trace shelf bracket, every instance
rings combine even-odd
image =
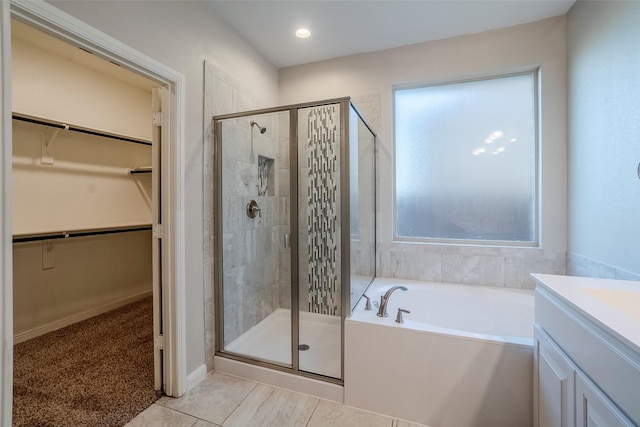
[[[54,142],[56,138],[61,130],[69,130],[69,126],[63,123],[63,127],[55,129],[47,139],[47,132],[45,132],[42,139],[41,156],[41,164],[52,165],[54,164]]]

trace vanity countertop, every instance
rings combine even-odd
[[[531,274],[537,284],[568,303],[582,314],[619,339],[624,342],[636,352],[640,354],[640,281],[630,281],[543,274]]]

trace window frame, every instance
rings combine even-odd
[[[494,74],[451,80],[441,80],[428,82],[405,84],[392,84],[392,138],[393,142],[392,187],[392,223],[393,233],[392,242],[397,243],[415,243],[464,246],[511,247],[537,248],[541,247],[541,187],[541,145],[540,141],[541,129],[541,115],[540,106],[541,90],[540,77],[541,71],[539,66],[518,71],[499,74]],[[425,88],[499,79],[527,75],[532,76],[533,86],[532,96],[534,129],[534,160],[533,211],[534,215],[533,222],[533,241],[525,241],[441,238],[398,236],[397,194],[396,187],[398,166],[396,121],[397,117],[396,92],[405,90]]]

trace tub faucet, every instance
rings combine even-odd
[[[387,304],[389,299],[391,295],[395,290],[399,289],[403,291],[407,291],[407,288],[403,286],[394,286],[388,290],[381,298],[379,309],[377,315],[377,316],[382,317],[388,317],[387,308]]]

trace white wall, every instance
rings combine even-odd
[[[566,202],[566,106],[565,83],[565,20],[563,16],[520,26],[382,51],[346,57],[282,69],[280,73],[280,101],[284,104],[343,96],[380,95],[381,123],[375,127],[382,144],[379,153],[379,254],[378,275],[407,278],[519,287],[534,287],[528,272],[564,273],[567,229]],[[445,82],[536,68],[541,68],[541,155],[542,160],[541,183],[542,188],[541,215],[542,228],[541,249],[513,249],[393,243],[392,211],[393,193],[393,138],[392,85],[400,84]]]
[[[135,1],[120,2],[102,1],[50,1],[53,5],[130,46],[186,75],[186,112],[184,157],[186,162],[185,202],[187,207],[185,214],[186,280],[186,341],[187,357],[186,370],[189,374],[205,362],[203,295],[204,265],[203,260],[204,230],[203,223],[203,145],[206,141],[203,134],[203,75],[204,61],[214,64],[224,73],[232,76],[246,87],[255,97],[273,105],[277,105],[278,93],[277,70],[224,24],[209,10],[205,2],[157,2]],[[247,109],[238,104],[238,110]]]
[[[576,274],[608,277],[640,279],[640,182],[637,171],[640,160],[640,56],[637,49],[640,44],[640,2],[578,1],[567,14],[569,116],[569,250],[574,260]]]

